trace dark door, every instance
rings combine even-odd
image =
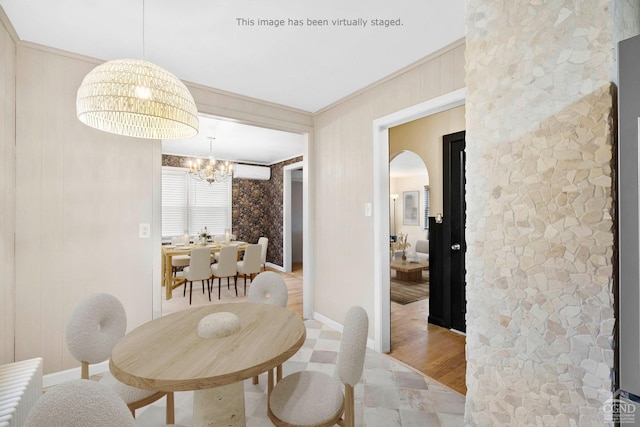
[[[465,232],[466,213],[465,196],[465,131],[443,136],[443,202],[444,232],[443,241],[444,251],[448,251],[448,271],[444,275],[448,277],[450,286],[451,328],[462,332],[466,331],[465,319],[466,311],[465,277],[466,273],[465,260],[466,247]]]

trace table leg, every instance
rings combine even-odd
[[[169,301],[172,297],[173,282],[172,275],[172,256],[168,254],[164,257],[165,270],[164,272],[165,280],[164,278],[165,284],[165,299]]]
[[[244,392],[243,381],[229,384],[228,385],[201,390],[194,391],[193,427],[246,427]]]
[[[166,256],[163,252],[161,255],[161,286],[165,286],[166,276],[165,278],[166,266]]]

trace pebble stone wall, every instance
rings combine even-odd
[[[578,426],[603,425],[602,404],[613,395],[614,265],[615,86],[614,81],[616,38],[638,29],[636,2],[594,0],[584,1],[506,1],[466,0],[467,165],[467,395],[465,417],[466,425],[494,426],[499,425]],[[619,12],[624,8],[635,11],[635,16]]]

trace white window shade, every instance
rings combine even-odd
[[[169,167],[163,167],[162,180],[162,235],[164,239],[174,236],[182,236],[186,231],[192,236],[196,235],[206,226],[210,234],[223,234],[226,229],[231,229],[231,180],[221,183],[214,183],[210,185],[206,182],[195,179],[188,174],[186,169]]]
[[[220,183],[217,182],[210,185],[206,182],[189,178],[189,233],[193,236],[206,226],[208,230],[211,234],[223,234],[225,230],[231,228],[230,214],[231,210],[230,196],[231,180]]]
[[[166,170],[163,167],[162,180],[162,236],[166,237],[183,235],[187,228],[187,199],[186,174],[184,171]]]

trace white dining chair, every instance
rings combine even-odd
[[[29,412],[23,426],[28,427],[49,427],[54,426],[77,427],[132,427],[136,425],[135,419],[121,398],[110,388],[98,382],[84,379],[79,379],[64,382],[54,386],[41,395]],[[181,426],[170,424],[174,427]]]
[[[271,390],[272,384],[268,384],[268,416],[275,425],[282,427],[303,426],[326,427],[338,424],[348,427],[354,427],[354,387],[361,379],[366,351],[366,343],[368,332],[368,318],[364,308],[355,305],[346,314],[336,369],[336,378],[318,371],[306,371],[296,372],[285,377]],[[344,395],[342,389],[341,382],[344,386]]]
[[[227,277],[228,289],[230,277],[234,277],[234,283],[236,295],[237,297],[237,269],[238,245],[229,245],[221,248],[218,262],[210,266],[213,277],[218,277],[218,286],[219,290],[218,295],[218,300],[221,296],[221,278]]]
[[[178,268],[183,268],[189,265],[190,258],[189,255],[176,255],[172,257],[172,273],[174,277],[177,275]],[[183,244],[184,240],[183,236],[177,236],[171,238],[171,244],[174,246]]]
[[[67,324],[65,337],[68,350],[75,359],[81,362],[81,379],[89,379],[89,365],[103,362],[110,358],[113,347],[124,336],[126,329],[126,312],[118,299],[111,295],[104,293],[99,293],[91,296],[80,302],[72,314]],[[129,386],[119,381],[108,372],[101,377],[100,382],[114,391],[124,402],[129,408],[134,418],[136,409],[148,405],[166,395],[167,399],[166,412],[167,423],[172,425],[174,417],[174,396],[172,391],[167,393],[141,389]]]
[[[98,382],[84,379],[79,379],[61,383],[51,388],[39,398],[29,412],[23,427],[49,427],[54,426],[77,427],[131,427],[136,425],[134,419],[127,406],[117,394],[108,387]]]
[[[261,263],[264,268],[265,272],[266,270],[266,259],[268,243],[269,239],[266,237],[260,237],[257,243],[262,246],[261,259]]]
[[[192,287],[193,281],[201,280],[202,284],[202,290],[204,294],[204,281],[207,280],[207,288],[209,296],[209,301],[211,301],[210,294],[211,264],[210,255],[211,253],[209,248],[206,247],[192,248],[189,266],[184,268],[183,272],[185,279],[185,283],[183,293],[184,297],[186,294],[187,283],[189,283],[190,295],[189,303],[191,306],[192,300]]]
[[[279,274],[270,271],[260,273],[252,280],[248,295],[248,302],[274,305],[286,308],[288,300],[288,291],[284,280]],[[282,380],[282,365],[278,365],[276,376],[277,381]],[[253,384],[259,384],[259,376],[253,377]],[[272,377],[273,373],[271,369],[267,374]]]
[[[252,244],[246,246],[243,259],[237,262],[237,274],[243,274],[244,278],[244,295],[246,295],[247,283],[247,275],[249,275],[249,280],[253,280],[253,275],[260,273],[261,265],[261,255],[262,247],[258,244]]]

